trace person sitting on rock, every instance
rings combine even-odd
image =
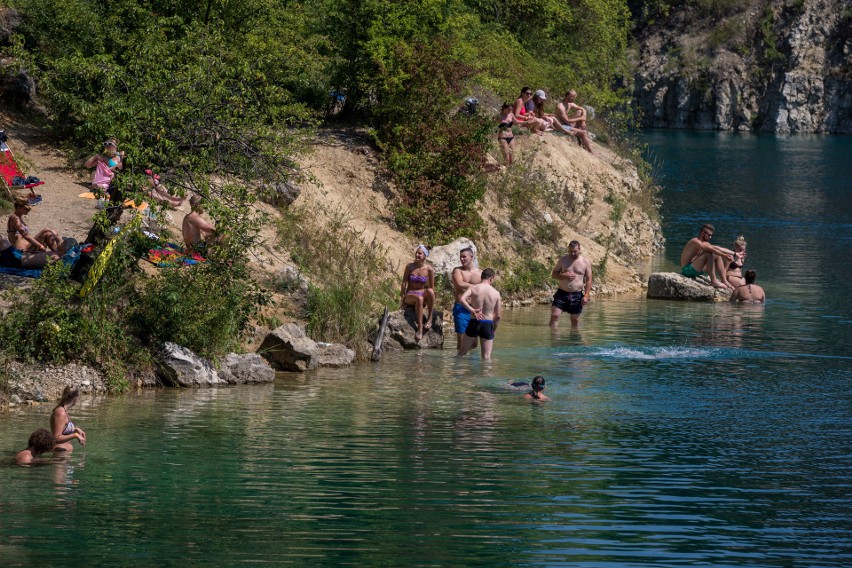
[[[532,89],[528,87],[524,87],[521,91],[519,98],[515,102],[513,114],[517,121],[519,126],[529,129],[531,133],[536,133],[543,135],[544,130],[547,125],[545,121],[539,119],[535,116],[534,112],[527,107],[527,103],[532,101],[533,93]]]
[[[431,328],[432,313],[435,301],[434,282],[435,277],[434,270],[431,265],[425,264],[429,254],[429,250],[425,245],[421,244],[415,248],[415,260],[407,265],[403,273],[401,292],[401,309],[405,309],[406,304],[414,307],[418,328],[414,339],[419,342],[424,333],[424,310],[426,315],[426,320]]]
[[[206,252],[207,248],[218,240],[216,237],[216,229],[214,225],[202,217],[203,210],[202,201],[202,197],[198,195],[193,195],[190,199],[190,203],[191,211],[184,218],[182,224],[182,232],[185,243],[188,249],[194,250],[200,252]]]
[[[54,436],[44,428],[40,428],[32,433],[28,440],[28,447],[16,454],[15,458],[17,463],[23,465],[30,464],[40,455],[51,451],[54,447],[56,441]]]
[[[735,289],[745,284],[745,281],[742,274],[742,269],[746,255],[746,248],[747,244],[744,236],[739,236],[734,242],[734,252],[732,261],[728,265],[725,273],[726,281]]]
[[[712,245],[709,241],[713,235],[715,230],[712,224],[703,224],[698,236],[689,240],[682,251],[681,260],[681,275],[693,279],[705,274],[709,274],[711,282],[714,287],[733,290],[734,288],[724,280],[725,270],[725,261],[732,262],[734,251]]]
[[[569,91],[565,96],[563,100],[557,103],[556,112],[556,118],[568,134],[576,137],[584,148],[594,155],[597,155],[594,151],[591,145],[591,137],[585,127],[586,110],[572,102],[576,95],[576,91]],[[580,109],[576,115],[571,114],[571,109]]]
[[[49,229],[44,229],[33,236],[29,228],[24,221],[24,216],[30,213],[33,207],[26,197],[16,197],[14,203],[14,212],[7,220],[7,234],[9,243],[19,252],[13,251],[13,255],[24,264],[24,254],[45,253],[47,258],[58,258],[62,252],[62,241],[58,234]],[[47,259],[39,258],[36,264],[40,262]]]
[[[756,271],[752,270],[746,270],[744,279],[745,284],[737,288],[732,294],[730,300],[733,303],[738,302],[754,304],[765,303],[766,297],[765,292],[762,287],[754,284],[756,277]]]

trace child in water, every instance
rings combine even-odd
[[[531,387],[531,391],[525,394],[523,398],[540,402],[550,401],[551,399],[542,393],[545,387],[545,379],[541,376],[535,376],[533,379],[531,384],[526,382],[514,382],[509,384],[514,388],[529,386]]]

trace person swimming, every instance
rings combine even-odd
[[[540,392],[545,389],[545,379],[541,376],[535,376],[531,383],[526,381],[514,382],[509,383],[513,389],[521,389],[527,387],[531,388],[530,392],[524,394],[524,398],[542,401],[547,401],[551,400],[550,398]]]
[[[50,432],[43,428],[40,428],[32,433],[28,440],[28,447],[16,454],[15,459],[18,464],[28,464],[32,463],[34,459],[40,455],[51,451],[56,443],[55,437]]]
[[[524,398],[540,402],[550,401],[552,399],[541,393],[545,388],[545,379],[541,376],[534,377],[530,386],[532,390],[524,395]]]

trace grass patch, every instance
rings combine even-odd
[[[521,246],[517,249],[518,256],[517,260],[510,260],[500,257],[483,259],[480,264],[484,267],[489,266],[495,269],[497,273],[496,286],[507,299],[519,297],[527,297],[536,292],[547,289],[552,282],[551,275],[552,267],[545,265],[532,257],[533,253],[531,247]]]
[[[345,215],[339,212],[325,210],[321,211],[291,208],[284,211],[278,229],[281,242],[289,251],[298,268],[313,281],[308,290],[307,305],[308,333],[314,340],[342,343],[353,349],[360,360],[368,356],[368,338],[374,329],[376,319],[386,305],[392,310],[398,307],[397,280],[384,248],[375,237],[367,242],[363,235],[352,229]]]

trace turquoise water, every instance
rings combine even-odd
[[[114,399],[85,399],[70,415],[88,432],[89,444],[66,459],[27,469],[9,463],[32,429],[46,425],[51,406],[25,408],[0,417],[0,488],[0,566],[384,565],[777,566],[852,566],[852,417],[849,285],[834,279],[849,263],[823,264],[825,249],[850,252],[849,178],[812,190],[825,203],[820,212],[765,210],[745,203],[768,204],[779,187],[734,185],[699,156],[729,150],[744,161],[765,139],[734,137],[723,145],[716,138],[652,133],[649,140],[674,152],[666,161],[665,228],[669,244],[662,266],[677,259],[672,243],[691,237],[693,225],[710,215],[720,237],[730,240],[746,225],[750,255],[772,299],[766,307],[683,304],[627,298],[597,301],[587,307],[581,330],[548,330],[546,307],[510,310],[498,333],[493,364],[453,359],[451,351],[388,355],[382,364],[279,377],[273,385],[194,391],[155,391]],[[507,380],[544,374],[552,403],[532,405],[506,387]],[[823,144],[825,155],[847,139],[816,138],[804,145]],[[693,164],[679,177],[680,159]],[[795,251],[810,251],[805,263]]]

